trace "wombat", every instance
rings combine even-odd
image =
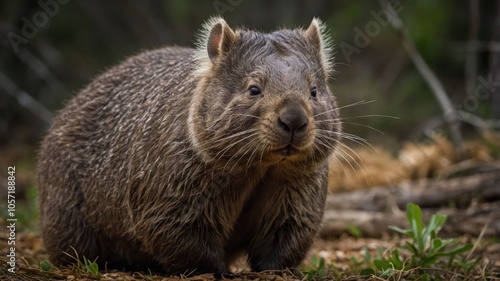
[[[335,99],[328,87],[328,80],[333,70],[333,62],[328,38],[321,21],[315,18],[307,29],[279,30],[268,34],[242,29],[232,30],[222,18],[213,18],[206,23],[197,48],[168,47],[139,54],[100,75],[70,101],[59,113],[41,145],[37,170],[40,208],[40,226],[46,248],[52,262],[58,266],[74,262],[72,256],[85,257],[103,266],[121,268],[157,269],[168,274],[230,273],[228,268],[234,259],[245,253],[252,271],[275,270],[297,267],[305,256],[321,224],[327,190],[328,160],[339,141],[341,126]]]

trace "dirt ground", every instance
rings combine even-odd
[[[47,259],[42,239],[36,230],[30,232],[18,229],[16,233],[16,274],[8,273],[7,266],[9,250],[8,241],[7,224],[2,213],[0,217],[0,224],[3,228],[0,232],[0,280],[177,280],[181,279],[190,280],[214,280],[214,276],[210,274],[201,275],[188,278],[184,276],[168,276],[146,272],[129,272],[111,271],[101,268],[98,276],[87,273],[83,273],[77,268],[40,268],[40,263]],[[346,235],[325,240],[317,238],[312,248],[304,262],[305,267],[301,269],[310,273],[312,261],[322,257],[327,265],[332,264],[333,275],[325,279],[348,280],[407,280],[398,276],[386,279],[375,277],[363,277],[359,276],[361,269],[373,264],[373,260],[376,256],[387,252],[403,245],[404,241],[397,237],[386,235],[379,239],[369,238],[356,238]],[[443,280],[500,280],[500,237],[487,237],[478,241],[478,237],[463,236],[459,238],[465,243],[477,244],[468,258],[481,260],[471,278],[442,270]],[[33,159],[33,154],[23,154],[30,149],[13,149],[8,153],[0,153],[0,162],[11,163],[17,163],[17,196],[27,198],[29,207],[25,209],[25,219],[35,229],[37,219],[34,211],[36,207],[32,206],[34,195],[30,195],[30,187],[34,186]],[[253,273],[249,272],[243,261],[233,268],[237,280],[269,280],[298,279],[290,272],[279,272],[279,276],[273,272]],[[443,162],[446,149],[437,149],[448,145],[444,144],[418,148],[419,152],[431,149],[438,151],[434,153],[426,153],[423,163]],[[370,173],[366,178],[374,179],[376,175],[381,175],[383,171],[389,171],[394,170],[385,166],[378,168],[369,169]],[[0,175],[0,189],[6,188],[2,185],[6,180]],[[356,185],[366,184],[366,179]],[[426,166],[425,172],[429,173],[430,168]],[[375,163],[381,163],[380,159],[376,158]],[[390,178],[387,174],[380,179]],[[426,165],[418,164],[419,169]],[[482,150],[477,148],[478,156]],[[333,182],[342,182],[338,178]],[[6,198],[0,197],[4,203]],[[362,157],[368,162],[368,157]],[[402,165],[398,162],[394,165]],[[440,159],[435,161],[431,159]]]
[[[75,268],[63,268],[59,269],[53,268],[47,271],[40,269],[40,263],[47,258],[42,239],[39,234],[22,232],[16,234],[16,275],[6,272],[6,256],[8,252],[7,246],[8,234],[3,231],[0,235],[1,253],[0,280],[127,280],[215,280],[212,274],[201,275],[188,278],[184,276],[166,276],[159,274],[153,274],[149,272],[133,272],[107,271],[101,268],[99,277],[88,274],[79,273]],[[373,280],[369,277],[363,278],[354,274],[364,266],[363,261],[367,258],[366,251],[373,257],[379,252],[392,249],[405,243],[400,239],[388,236],[379,239],[365,238],[355,238],[347,235],[340,238],[326,240],[317,238],[304,264],[310,264],[312,257],[324,258],[327,264],[332,263],[335,269],[336,275],[340,280]],[[489,266],[488,277],[481,280],[500,280],[500,243],[490,239],[485,239],[474,252],[471,258],[482,258],[481,266]],[[278,275],[271,273],[250,273],[244,266],[243,262],[233,269],[236,273],[236,279],[245,280],[285,280],[298,279],[290,273],[285,272]],[[472,238],[463,237],[463,241],[474,242]],[[460,278],[456,280],[469,280]]]

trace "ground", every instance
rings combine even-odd
[[[389,232],[379,238],[356,237],[355,231],[350,235],[345,234],[339,237],[325,237],[316,239],[300,270],[306,275],[301,277],[294,275],[289,271],[277,272],[250,273],[242,261],[235,270],[235,280],[272,280],[295,279],[330,280],[426,280],[423,276],[426,272],[433,272],[435,277],[427,280],[500,280],[500,248],[499,237],[478,237],[464,236],[458,237],[461,243],[473,243],[475,248],[465,254],[465,261],[478,261],[468,273],[461,270],[452,270],[442,263],[430,268],[417,268],[404,271],[394,271],[391,275],[383,277],[370,275],[362,276],[363,269],[374,265],[374,261],[377,257],[386,255],[395,249],[401,249],[406,240]],[[47,261],[47,256],[37,226],[36,186],[34,178],[34,148],[16,147],[0,149],[0,163],[16,163],[16,217],[18,221],[15,238],[16,264],[16,274],[7,273],[9,248],[9,232],[1,230],[0,235],[0,280],[176,280],[183,279],[190,280],[214,280],[214,276],[210,274],[191,277],[179,276],[169,276],[148,272],[130,272],[108,271],[104,268],[94,268],[91,262],[66,268],[54,268]],[[443,141],[436,141],[436,146],[424,146],[405,150],[406,155],[418,153],[420,161],[413,161],[414,166],[406,165],[408,174],[422,173],[429,174],[430,170],[441,170],[451,165],[437,165],[437,168],[424,165],[430,163],[448,163],[446,153],[448,145]],[[381,160],[379,152],[372,162],[367,156],[363,156],[364,161],[370,168],[365,170],[368,180],[379,180],[378,184],[386,184],[385,179],[393,179],[388,175],[380,176],[382,172],[395,170],[386,166],[392,163],[397,167],[405,164],[396,159]],[[8,201],[3,191],[0,195],[0,224],[7,227],[7,206],[1,205]],[[6,190],[7,178],[0,174],[0,189]],[[483,155],[483,149],[475,149],[475,155]],[[383,161],[385,166],[378,169],[373,167]],[[489,161],[493,158],[487,154],[487,157],[475,157]],[[356,186],[370,182],[365,179],[358,182]],[[333,182],[342,182],[338,176]],[[352,177],[344,183],[353,183]],[[333,192],[337,187],[330,187]],[[354,174],[359,176],[361,171]]]
[[[49,279],[72,280],[177,280],[181,279],[192,280],[214,280],[213,274],[206,274],[188,278],[183,276],[167,276],[146,272],[130,272],[108,271],[101,269],[98,276],[88,273],[84,273],[76,267],[68,268],[43,270],[39,267],[44,267],[44,261],[47,257],[40,234],[21,232],[16,235],[16,252],[17,262],[16,274],[7,273],[3,278],[0,272],[0,280],[45,280]],[[362,277],[356,272],[360,272],[361,268],[366,266],[367,252],[370,253],[372,259],[378,252],[391,250],[399,246],[404,242],[399,238],[387,236],[378,239],[368,238],[356,238],[348,235],[333,239],[317,239],[303,265],[311,265],[313,259],[325,259],[327,265],[333,264],[331,275],[326,279],[337,278],[341,280],[406,280],[404,279],[386,279],[370,277]],[[471,280],[500,280],[500,244],[490,240],[480,245],[471,258],[483,258],[478,268],[478,272],[467,277],[456,273],[443,271],[444,280]],[[298,278],[289,272],[284,272],[279,275],[270,272],[258,273],[251,273],[245,271],[236,274],[236,279],[247,280],[289,280]],[[0,270],[5,272],[6,257],[8,253],[8,248],[2,246],[0,259],[3,263]],[[8,238],[7,233],[2,232],[0,238],[0,245],[6,245]],[[487,272],[486,276],[481,276],[481,270],[483,266]],[[464,241],[469,241],[473,238],[463,237]],[[303,270],[311,272],[311,268],[304,267]],[[302,279],[308,279],[306,274]]]

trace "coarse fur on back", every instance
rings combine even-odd
[[[340,137],[341,131],[338,109],[327,84],[333,70],[329,41],[324,26],[315,18],[307,29],[279,30],[268,34],[242,29],[233,30],[222,18],[212,18],[204,26],[197,49],[168,47],[139,54],[112,68],[95,79],[65,106],[57,116],[41,146],[37,170],[40,206],[40,225],[45,245],[52,261],[58,265],[73,262],[66,254],[75,249],[78,254],[108,267],[143,269],[155,269],[170,274],[229,273],[229,265],[240,255],[246,254],[252,271],[271,270],[297,267],[305,256],[319,228],[324,210],[327,185],[328,161]]]

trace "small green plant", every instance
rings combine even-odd
[[[352,224],[349,224],[347,227],[347,232],[356,238],[361,238],[362,234],[362,231],[356,226]]]
[[[472,259],[470,260],[466,258],[465,259],[458,255],[457,255],[454,261],[452,262],[464,270],[465,273],[468,274],[472,271],[471,270],[477,266],[481,260],[477,259]]]
[[[388,250],[378,247],[376,254],[371,253],[365,248],[360,258],[350,257],[350,272],[365,278],[377,277],[386,280],[401,280],[407,277],[416,277],[408,280],[444,280],[439,274],[443,272],[443,268],[452,269],[458,269],[467,275],[480,262],[460,256],[473,248],[472,244],[463,244],[457,238],[443,239],[437,235],[446,221],[446,216],[438,214],[432,215],[427,225],[423,224],[421,208],[415,204],[408,204],[406,209],[407,219],[410,226],[409,230],[393,226],[388,227],[409,239],[403,246],[392,250]],[[302,270],[306,276],[307,280],[319,280],[327,278],[339,278],[339,273],[332,263],[327,264],[324,259],[317,256],[313,256],[309,265],[302,266]]]
[[[87,258],[83,257],[84,265],[86,270],[90,273],[95,276],[99,276],[100,275],[99,270],[98,263],[97,265],[96,260],[92,261],[88,260]]]
[[[370,266],[372,262],[372,256],[367,248],[363,248],[362,251],[363,255],[361,260],[355,257],[354,256],[350,257],[350,261],[352,264],[352,269],[354,272],[358,272],[363,276],[367,276],[372,275],[375,273],[373,269]]]
[[[99,267],[97,263],[97,258],[93,261],[89,260],[84,255],[81,261],[79,257],[79,256],[75,249],[73,248],[72,248],[75,253],[75,257],[67,253],[64,253],[76,261],[72,269],[75,273],[81,274],[85,274],[89,273],[97,277],[100,276]]]
[[[53,266],[48,259],[47,257],[46,259],[45,259],[39,263],[40,269],[44,271],[49,271],[53,269],[54,268]]]
[[[420,208],[417,204],[409,203],[406,212],[408,221],[410,225],[410,229],[404,229],[394,226],[390,226],[389,228],[408,237],[412,241],[406,241],[403,248],[411,253],[409,259],[403,259],[397,249],[389,253],[387,257],[379,257],[373,261],[375,268],[381,271],[380,277],[389,275],[392,270],[407,270],[417,268],[427,268],[434,265],[443,260],[447,260],[447,265],[449,268],[453,262],[466,265],[470,268],[473,266],[471,262],[467,263],[457,257],[461,254],[473,248],[473,244],[462,244],[456,239],[443,239],[438,237],[438,233],[446,220],[446,216],[438,214],[432,215],[428,225],[424,225],[422,221],[422,213]]]
[[[332,274],[334,267],[332,263],[328,264],[326,264],[325,259],[317,256],[312,256],[310,265],[305,265],[302,267],[302,271],[306,276],[308,280],[312,280],[324,278]]]

